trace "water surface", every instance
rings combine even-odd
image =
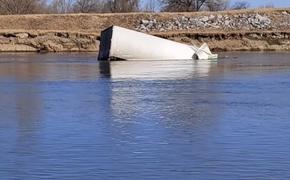
[[[224,53],[219,61],[154,61],[97,63],[95,54],[0,54],[0,179],[32,180],[37,179],[84,179],[88,180],[101,179],[173,179],[290,179],[290,157],[290,62],[289,53]]]

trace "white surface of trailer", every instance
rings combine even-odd
[[[101,39],[99,58],[99,60],[105,60],[115,58],[126,60],[188,60],[192,59],[196,56],[200,59],[209,59],[217,56],[212,54],[206,44],[199,48],[176,42],[164,39],[143,33],[139,32],[116,26],[112,26],[102,32]]]

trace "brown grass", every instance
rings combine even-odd
[[[167,13],[140,13],[104,14],[47,14],[25,15],[4,15],[0,16],[0,32],[7,32],[11,31],[15,32],[26,31],[34,31],[45,32],[49,31],[58,32],[71,32],[94,33],[100,33],[100,31],[112,25],[116,25],[125,27],[130,28],[134,28],[138,22],[142,19],[152,17],[162,20],[172,19],[178,15],[193,16],[200,16],[212,14],[228,14],[229,16],[237,14],[246,13],[257,13],[266,14],[270,16],[281,13],[282,11],[286,11],[290,12],[290,8],[285,9],[261,9],[239,10],[228,11],[214,12],[201,12]]]

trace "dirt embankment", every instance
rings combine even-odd
[[[72,52],[81,51],[98,51],[98,47],[100,31],[112,25],[116,25],[156,35],[165,38],[187,43],[201,44],[204,42],[208,43],[212,49],[224,51],[241,50],[290,50],[290,9],[258,9],[256,10],[226,11],[222,12],[177,13],[141,13],[119,14],[80,14],[58,15],[28,15],[0,16],[0,52],[35,51],[46,51],[57,52],[68,51]]]

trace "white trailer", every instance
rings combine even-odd
[[[99,55],[98,60],[110,60],[114,59],[129,60],[175,60],[210,59],[216,59],[218,55],[212,54],[207,44],[203,44],[200,48],[168,40],[154,36],[139,32],[116,26],[112,26],[101,33],[101,39]]]

